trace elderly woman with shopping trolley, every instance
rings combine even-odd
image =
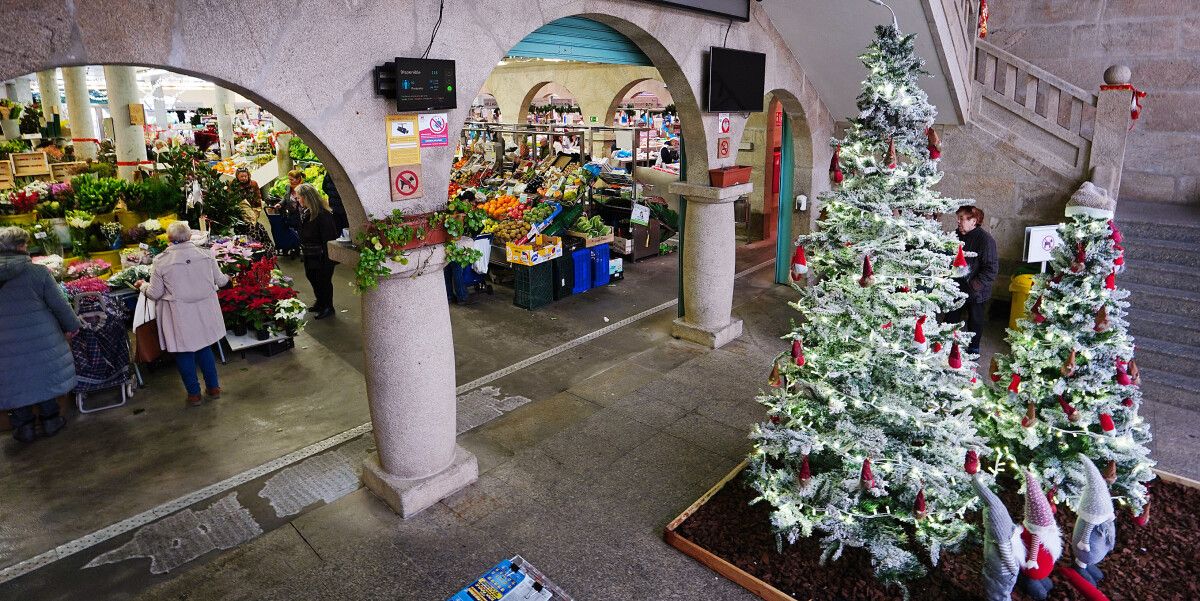
[[[209,399],[219,398],[221,393],[215,359],[210,347],[225,336],[226,332],[216,290],[229,282],[229,278],[220,271],[212,253],[191,243],[191,230],[186,222],[174,222],[166,229],[170,246],[153,260],[153,273],[149,282],[140,280],[134,284],[147,299],[155,301],[160,347],[173,355],[187,392],[186,402],[188,406],[199,406],[202,402],[200,386],[196,371],[198,366],[203,375]]]
[[[76,372],[69,341],[82,325],[50,273],[42,266],[33,264],[27,252],[29,236],[21,227],[0,227],[0,409],[8,410],[15,440],[27,444],[36,439],[34,406],[40,415],[43,436],[56,435],[65,425],[56,398],[71,391],[76,386]]]

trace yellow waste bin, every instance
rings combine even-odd
[[[1023,274],[1012,277],[1009,288],[1011,295],[1012,302],[1010,310],[1010,318],[1008,327],[1013,329],[1017,328],[1017,320],[1025,316],[1025,306],[1031,290],[1034,280],[1034,276],[1030,274]]]

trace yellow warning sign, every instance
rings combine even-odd
[[[393,166],[421,164],[419,143],[418,122],[417,114],[404,114],[402,115],[388,115],[387,120],[387,143],[388,165]]]

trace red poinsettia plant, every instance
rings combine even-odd
[[[276,267],[276,259],[271,256],[252,262],[250,267],[234,278],[234,285],[230,288],[218,291],[219,301],[228,326],[235,328],[239,323],[259,329],[265,328],[274,321],[275,305],[280,300],[295,298],[297,294],[294,289],[273,283],[272,273]]]

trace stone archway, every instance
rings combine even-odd
[[[621,105],[631,94],[636,88],[643,87],[649,83],[655,83],[669,94],[670,92],[661,80],[653,78],[642,78],[631,81],[616,92],[609,104],[603,119],[603,123],[607,125],[612,123]]]

